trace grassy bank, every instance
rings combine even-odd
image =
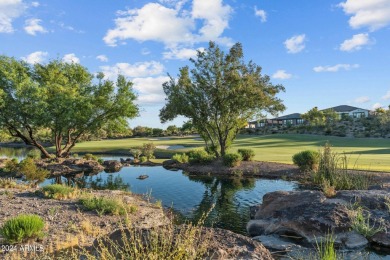
[[[360,169],[378,171],[390,171],[390,140],[386,139],[356,138],[350,138],[309,135],[280,134],[276,135],[257,136],[249,135],[242,135],[235,141],[232,150],[236,150],[242,148],[249,148],[254,150],[256,154],[255,160],[276,162],[292,164],[291,156],[300,151],[310,149],[317,150],[324,145],[326,141],[330,141],[334,151],[347,153],[351,169],[357,163],[356,168]],[[153,138],[134,138],[114,140],[109,140],[79,143],[75,147],[74,152],[100,152],[128,154],[131,147],[141,146],[143,143],[152,142],[157,146],[184,146],[177,149],[157,149],[157,155],[160,156],[170,157],[174,153],[187,151],[197,147],[203,146],[204,142],[197,137],[193,137]]]

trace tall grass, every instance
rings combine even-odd
[[[320,242],[316,241],[316,246],[317,256],[319,260],[337,260],[338,258],[337,253],[335,247],[335,240],[332,234],[329,234],[325,236],[325,240],[321,240]]]
[[[43,193],[46,198],[50,198],[58,200],[72,199],[77,197],[80,193],[79,190],[76,189],[69,186],[67,186],[59,184],[51,184],[53,185],[48,185],[42,188]]]
[[[6,221],[0,229],[0,233],[6,240],[8,242],[12,244],[15,243],[19,243],[25,240],[33,238],[42,237],[43,235],[44,222],[40,216],[36,215],[28,215],[22,214]]]
[[[356,206],[355,209],[354,209],[350,211],[351,219],[351,223],[352,229],[356,231],[358,233],[368,238],[373,236],[377,233],[383,231],[385,231],[385,226],[384,228],[383,222],[373,221],[371,219],[371,215],[369,211],[364,209],[360,206]]]

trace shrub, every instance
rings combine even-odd
[[[0,230],[0,234],[5,238],[7,242],[12,243],[18,243],[22,242],[27,239],[33,238],[42,237],[43,233],[42,231],[44,227],[44,222],[40,216],[34,215],[28,215],[22,214],[5,222]]]
[[[41,151],[37,149],[33,149],[31,150],[27,153],[27,157],[30,158],[35,159],[33,160],[37,160],[41,159]]]
[[[43,169],[37,167],[33,159],[29,158],[25,158],[19,165],[19,171],[24,175],[25,175],[27,181],[33,186],[43,182],[48,175],[49,173],[47,170]]]
[[[234,153],[228,153],[230,154],[225,154],[223,157],[223,162],[225,166],[232,167],[239,166],[241,164],[242,158],[240,154]]]
[[[96,161],[101,165],[103,165],[104,161],[104,159],[100,158]]]
[[[59,184],[51,184],[53,185],[49,185],[42,188],[42,191],[45,197],[60,200],[75,198],[78,195],[79,191],[71,187]]]
[[[351,215],[352,224],[351,222],[352,229],[356,231],[358,233],[366,237],[371,237],[377,233],[385,230],[385,228],[381,222],[378,226],[375,222],[370,221],[370,219],[371,215],[369,211],[365,210],[360,206],[359,205],[356,209],[351,211]]]
[[[187,154],[189,158],[189,162],[192,164],[199,163],[208,163],[212,162],[215,158],[214,156],[209,154],[203,149],[196,149],[189,151]]]
[[[92,154],[90,153],[88,153],[84,155],[83,158],[84,159],[86,160],[90,160],[97,161],[98,158]]]
[[[146,157],[148,161],[151,159],[155,158],[154,156],[154,152],[156,148],[156,146],[152,143],[144,143],[141,149],[142,150],[142,154]]]
[[[141,157],[142,151],[139,149],[130,149],[130,153],[133,155],[134,159],[139,159],[140,155]]]
[[[147,162],[148,160],[146,156],[141,156],[140,159],[139,159],[141,163]]]
[[[242,156],[242,160],[245,161],[252,161],[255,155],[255,152],[251,149],[238,149],[238,153]]]
[[[292,159],[295,165],[297,165],[301,170],[302,171],[308,171],[315,170],[318,165],[319,161],[319,152],[310,150],[306,150],[293,155]]]
[[[5,165],[3,169],[4,172],[11,173],[15,173],[17,172],[19,168],[18,159],[14,158],[13,159],[6,161]]]
[[[187,154],[183,153],[181,154],[176,154],[172,156],[172,159],[177,161],[181,163],[188,163],[189,161],[189,156]]]
[[[129,207],[123,203],[122,199],[116,198],[109,198],[92,196],[88,196],[80,199],[80,203],[88,210],[94,210],[100,215],[108,214],[115,215],[124,215],[128,210],[132,213],[136,211],[136,207]]]
[[[12,178],[0,178],[0,188],[13,188],[17,186],[17,182],[16,179]]]

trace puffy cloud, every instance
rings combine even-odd
[[[300,35],[296,35],[288,39],[284,42],[285,48],[287,49],[288,53],[298,53],[302,51],[305,47],[306,34],[302,34]]]
[[[388,92],[383,96],[382,97],[383,100],[390,100],[390,91],[386,91]]]
[[[32,64],[39,63],[43,63],[46,59],[48,55],[48,52],[38,51],[36,52],[34,52],[25,57],[22,57],[22,59],[28,63]]]
[[[283,80],[292,78],[292,74],[287,73],[285,70],[279,70],[273,74],[272,77],[276,79],[281,79]]]
[[[349,20],[349,24],[352,28],[357,29],[363,27],[367,27],[373,31],[382,28],[386,26],[390,23],[390,0],[371,0],[367,1],[361,0],[348,0],[339,4],[343,9],[346,14],[352,16]]]
[[[148,62],[139,62],[134,64],[124,63],[118,63],[113,66],[101,66],[100,68],[107,78],[114,79],[116,78],[118,74],[124,75],[124,76],[133,78],[142,77],[147,77],[155,75],[160,75],[164,71],[164,67],[161,63],[154,61]]]
[[[382,106],[382,104],[380,103],[376,103],[372,106],[372,110],[376,110],[377,108],[381,108]]]
[[[340,50],[342,51],[346,51],[350,52],[360,50],[364,45],[368,45],[372,43],[372,42],[369,37],[368,33],[363,33],[359,34],[353,35],[354,36],[350,39],[344,41],[340,46]]]
[[[267,14],[264,10],[258,9],[257,8],[255,5],[255,16],[257,16],[261,18],[261,22],[266,22],[267,20]]]
[[[64,55],[64,56],[62,60],[67,63],[80,63],[80,59],[73,53],[68,54]]]
[[[187,10],[183,9],[185,1],[165,0],[161,0],[160,3],[149,3],[138,9],[132,9],[125,11],[117,11],[118,16],[115,20],[115,28],[108,30],[103,39],[107,45],[116,46],[118,42],[130,39],[141,41],[154,41],[161,42],[169,49],[186,46],[192,46],[194,43],[205,42],[212,40],[227,45],[232,45],[231,39],[221,36],[227,27],[232,9],[229,5],[224,5],[221,0],[193,0],[192,5],[192,10]],[[174,7],[167,7],[162,4],[175,5]]]
[[[361,96],[363,97],[359,97],[354,100],[355,103],[361,104],[366,103],[370,101],[370,98],[366,96]]]
[[[95,59],[97,59],[102,62],[107,62],[108,60],[107,56],[105,55],[99,55],[95,57],[97,58]]]
[[[137,78],[133,79],[134,86],[133,86],[136,91],[137,91],[139,95],[137,101],[137,103],[142,104],[160,104],[164,103],[165,98],[165,94],[163,90],[162,84],[167,81],[169,81],[169,77],[165,76],[157,76],[159,77],[155,77]]]
[[[349,71],[348,70],[354,69],[359,67],[359,64],[336,64],[338,65],[330,66],[318,66],[313,68],[314,71],[317,72],[337,72],[341,70],[341,69]]]
[[[26,8],[26,7],[22,0],[6,0],[4,1],[0,1],[0,33],[11,33],[15,30],[14,29],[12,25],[13,20],[21,16]]]
[[[28,34],[33,35],[35,36],[37,32],[38,33],[46,33],[47,31],[44,27],[40,25],[41,20],[39,19],[34,18],[26,20],[24,29]]]
[[[39,7],[40,5],[40,3],[38,2],[31,2],[31,6],[34,7]]]
[[[188,59],[196,57],[197,53],[198,50],[201,51],[204,51],[204,48],[201,48],[197,49],[197,50],[188,48],[183,48],[181,49],[172,49],[169,51],[163,53],[163,58],[166,59],[171,59],[188,60]]]

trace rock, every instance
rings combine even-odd
[[[149,177],[148,175],[141,175],[136,178],[141,180],[145,179]]]
[[[260,242],[268,249],[278,251],[289,251],[296,250],[301,248],[302,247],[298,245],[285,240],[280,238],[280,237],[275,235],[271,235],[265,236],[267,235],[261,235],[263,236],[259,236],[253,237],[253,239]]]
[[[350,232],[343,233],[336,236],[335,243],[338,244],[342,245],[347,249],[358,249],[363,248],[367,246],[369,242],[363,235],[361,235],[354,231],[350,231]]]
[[[378,246],[390,248],[390,232],[379,232],[376,234],[370,239],[371,241],[372,242],[378,245]]]
[[[103,164],[105,171],[110,172],[117,172],[123,167],[122,163],[116,160],[107,160],[103,162]]]
[[[88,173],[97,173],[104,170],[105,168],[96,161],[90,160],[79,159],[67,158],[69,159],[58,158],[53,161],[45,160],[38,161],[36,165],[49,171],[50,171],[52,177],[62,175],[74,175],[79,174],[83,172]]]

